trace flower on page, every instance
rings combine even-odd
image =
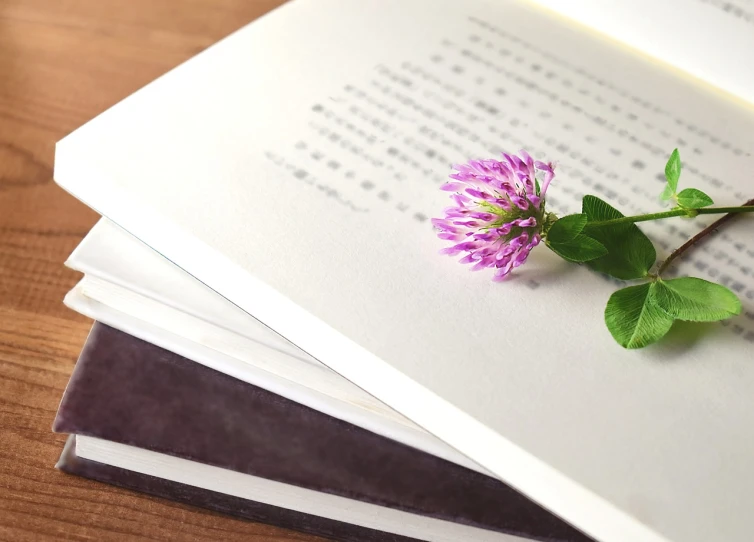
[[[503,160],[488,159],[472,161],[452,167],[456,171],[450,175],[451,181],[444,184],[440,189],[451,192],[454,205],[445,209],[444,218],[436,218],[431,221],[438,231],[438,238],[454,242],[452,246],[445,248],[440,252],[453,256],[463,254],[460,263],[473,264],[472,270],[495,268],[493,280],[503,280],[512,270],[525,262],[531,250],[540,243],[545,219],[545,193],[554,176],[553,165],[535,160],[524,151],[520,151],[519,155],[503,153]]]

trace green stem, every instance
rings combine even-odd
[[[699,214],[712,214],[735,213],[739,213],[754,212],[754,205],[742,205],[744,206],[732,207],[703,208],[694,210]]]
[[[722,214],[743,213],[754,212],[754,205],[746,205],[735,207],[723,207],[692,209],[676,209],[662,212],[624,217],[602,221],[589,222],[589,226],[601,226],[622,224],[656,220],[680,216],[693,217],[699,214]]]

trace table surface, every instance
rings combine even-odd
[[[314,541],[314,537],[236,519],[66,475],[54,469],[66,436],[51,433],[51,425],[59,402],[91,322],[64,307],[61,299],[80,277],[62,265],[67,256],[95,222],[98,216],[52,183],[54,143],[80,125],[166,71],[282,2],[271,0],[0,0],[0,433],[0,540],[27,541],[59,540]]]

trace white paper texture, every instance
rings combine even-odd
[[[611,39],[623,43],[636,50],[714,86],[735,97],[754,105],[754,2],[750,0],[534,0],[532,1],[587,26]]]

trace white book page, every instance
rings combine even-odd
[[[125,311],[115,303],[107,303],[91,295],[91,278],[84,277],[65,297],[65,305],[86,316],[208,367],[267,390],[331,416],[478,472],[490,475],[465,456],[387,407],[344,378],[323,368],[318,369],[302,362],[291,366],[290,360],[280,359],[281,353],[253,344],[246,344],[244,351],[232,347],[237,339],[222,340],[208,324],[198,330],[195,322],[183,315],[169,314],[176,309],[148,307],[163,320],[151,321]],[[197,341],[191,338],[199,337],[206,340]],[[194,332],[188,338],[185,332]],[[113,291],[119,288],[113,284]]]
[[[296,347],[133,237],[105,219],[96,224],[70,256],[66,265],[86,275],[66,297],[66,305],[82,314],[214,369],[373,432],[474,470],[488,474],[469,459]]]
[[[239,335],[273,351],[270,355],[290,357],[295,360],[329,370],[319,362],[254,318],[222,297],[123,230],[105,219],[101,219],[92,229],[68,258],[66,265],[91,277],[97,277],[134,293],[131,299],[122,295],[118,297],[121,303],[131,301],[131,311],[150,311],[144,306],[139,306],[138,300],[141,295],[180,313],[185,313],[229,332],[233,335]],[[163,316],[152,313],[151,317],[160,321]],[[201,341],[204,337],[199,333],[196,338]],[[162,320],[166,325],[174,322]]]
[[[121,103],[58,144],[55,178],[61,185],[297,345],[593,537],[613,542],[747,540],[754,527],[751,491],[754,412],[752,349],[754,342],[753,240],[750,220],[741,219],[691,255],[679,270],[727,284],[743,298],[746,313],[724,325],[676,326],[665,344],[634,353],[621,350],[603,327],[603,307],[615,285],[540,248],[510,282],[497,284],[436,253],[445,244],[435,238],[427,220],[449,203],[439,189],[452,163],[525,147],[537,157],[558,162],[558,175],[547,196],[551,211],[576,212],[584,192],[604,197],[628,214],[657,209],[661,170],[671,148],[680,146],[685,166],[682,183],[708,192],[721,205],[736,205],[750,198],[754,113],[611,43],[520,2],[338,1],[297,0],[236,34]],[[673,249],[710,220],[651,223],[644,228],[663,250]],[[689,344],[687,334],[703,335]]]
[[[532,0],[537,3],[606,35],[683,71],[754,105],[754,10],[754,0]]]

